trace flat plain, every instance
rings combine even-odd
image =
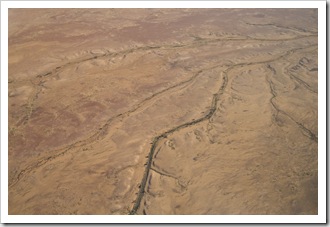
[[[9,214],[309,214],[318,214],[318,47],[317,9],[9,9],[9,73],[8,77],[9,157]]]

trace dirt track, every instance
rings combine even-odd
[[[317,11],[308,9],[249,9],[197,9],[193,10],[123,9],[64,10],[10,9],[9,17],[9,214],[317,214],[317,72]]]

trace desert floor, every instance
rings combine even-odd
[[[318,74],[317,9],[9,9],[9,73],[8,77],[9,157],[9,214],[318,214],[318,182]]]

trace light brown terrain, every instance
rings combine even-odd
[[[317,9],[9,9],[9,16],[9,183],[9,214],[318,214],[318,127],[318,108]]]

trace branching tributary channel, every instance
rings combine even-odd
[[[147,161],[144,173],[140,184],[138,193],[132,209],[128,214],[136,214],[136,213],[140,206],[141,201],[144,195],[146,186],[154,155],[154,153],[160,141],[168,135],[187,127],[197,124],[210,119],[216,111],[220,98],[226,88],[228,81],[228,72],[237,67],[252,65],[269,63],[285,57],[293,53],[298,50],[310,47],[309,45],[308,47],[292,49],[277,57],[272,59],[258,62],[240,63],[229,66],[223,73],[222,83],[217,93],[213,95],[212,102],[208,112],[206,115],[198,119],[179,125],[153,138],[152,144],[147,157]],[[165,89],[147,98],[137,105],[131,110],[126,113],[122,113],[110,118],[103,126],[101,130],[92,135],[86,139],[74,143],[62,149],[59,149],[55,155],[44,158],[20,171],[16,178],[11,182],[10,186],[12,186],[20,180],[22,176],[36,168],[41,166],[51,160],[64,154],[68,151],[75,147],[79,147],[88,143],[89,143],[103,134],[113,120],[117,118],[123,117],[127,114],[138,109],[146,102],[161,94],[179,86],[186,84],[196,78],[203,70],[197,72],[189,79]],[[71,62],[58,67],[51,71],[37,76],[39,78],[47,77],[55,74],[65,67],[73,64],[77,64],[81,62],[104,57],[115,56],[119,54],[128,54],[135,51],[144,50],[166,48],[184,47],[198,45],[205,45],[209,43],[226,40],[229,41],[233,41],[250,40],[245,38],[241,39],[236,38],[232,39],[225,39],[201,40],[190,44],[174,46],[174,45],[150,47],[139,47],[117,53],[111,53]],[[283,41],[305,38],[310,36],[306,36],[304,37],[297,37]],[[280,40],[259,40],[262,41],[282,41]],[[210,68],[221,67],[219,66],[214,66]],[[250,39],[254,41],[259,39]],[[301,127],[297,121],[296,123]]]
[[[219,101],[221,96],[226,88],[228,83],[228,73],[233,69],[238,67],[261,64],[265,64],[279,60],[292,54],[296,51],[308,48],[315,45],[310,45],[310,46],[299,48],[292,49],[277,57],[269,60],[261,61],[257,62],[241,63],[236,64],[229,67],[223,72],[223,81],[217,93],[213,95],[212,103],[207,114],[201,118],[182,124],[171,129],[153,138],[152,144],[149,152],[147,157],[147,161],[144,173],[141,182],[139,186],[139,191],[136,199],[134,203],[133,207],[129,213],[131,215],[135,215],[140,206],[141,202],[144,195],[146,186],[155,152],[156,148],[160,141],[168,136],[168,135],[187,127],[191,126],[210,119],[216,111],[217,107]]]
[[[124,55],[132,53],[136,51],[145,51],[155,49],[159,49],[193,47],[200,45],[205,45],[221,41],[244,41],[248,40],[261,41],[284,41],[295,40],[309,37],[315,35],[308,35],[306,36],[302,36],[285,39],[260,39],[243,37],[245,38],[229,38],[203,39],[199,39],[190,43],[184,44],[156,46],[144,46],[113,53],[110,52],[103,54],[85,58],[86,59],[75,60],[57,67],[52,70],[36,76],[36,79],[42,79],[37,84],[37,92],[33,95],[31,103],[29,105],[30,109],[24,118],[25,124],[29,119],[34,107],[34,103],[38,97],[39,93],[41,90],[40,86],[44,84],[43,78],[47,78],[58,73],[65,68],[72,65],[91,60],[106,57],[112,57],[120,55]],[[133,109],[109,118],[101,128],[101,129],[87,138],[73,143],[61,149],[54,150],[51,152],[56,154],[46,157],[45,157],[19,171],[15,178],[9,184],[11,187],[15,184],[26,174],[52,160],[67,153],[71,149],[85,145],[93,141],[101,135],[103,134],[113,120],[124,116],[138,109],[146,102],[168,91],[191,81],[197,77],[203,70],[201,70],[194,74],[192,77],[185,81],[179,83],[154,94],[135,106]],[[208,114],[202,118],[179,126],[160,135],[158,139],[154,138],[153,147],[155,142],[167,135],[184,127],[191,125],[193,125],[210,118],[214,112],[219,94],[215,94],[213,98],[211,108]],[[231,66],[226,70],[229,70],[233,67],[251,64],[250,63],[241,63],[236,65]],[[214,66],[207,69],[215,68],[219,66]],[[254,64],[258,63],[251,63]]]

